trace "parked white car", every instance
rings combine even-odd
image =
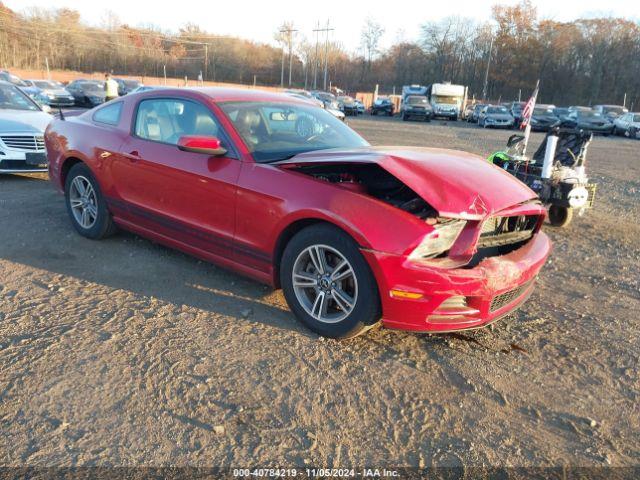
[[[7,82],[0,82],[0,174],[7,173],[47,172],[47,160],[44,139],[44,131],[53,117],[17,87]]]
[[[629,112],[620,116],[614,120],[614,134],[621,135],[633,138],[638,138],[638,134],[640,133],[640,112]]]

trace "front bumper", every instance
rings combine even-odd
[[[49,101],[49,105],[55,107],[70,107],[75,105],[75,99],[72,97],[66,98],[68,97],[57,97],[55,98],[47,100]]]
[[[612,133],[614,128],[613,125],[599,126],[589,125],[587,126],[580,126],[577,128],[587,131],[591,132],[595,134],[610,134]]]
[[[520,306],[532,292],[535,279],[550,253],[551,245],[547,235],[539,231],[526,245],[506,255],[487,258],[472,268],[441,268],[410,261],[404,256],[392,255],[370,250],[362,250],[364,255],[373,271],[379,286],[383,311],[382,324],[389,328],[428,332],[445,332],[482,327],[510,313]],[[465,297],[466,307],[439,309],[450,297]],[[415,298],[402,298],[392,295],[392,291],[411,292]]]
[[[407,116],[416,117],[424,117],[429,118],[433,115],[431,110],[423,109],[405,109],[403,113]]]
[[[46,156],[42,163],[38,164],[31,164],[26,161],[26,153],[9,151],[3,151],[4,154],[0,154],[0,174],[19,173],[33,173],[48,172],[48,165],[46,161]],[[36,152],[40,154],[45,152]]]
[[[511,128],[515,125],[513,121],[507,121],[485,120],[485,123],[487,127],[500,128]]]
[[[453,119],[457,119],[458,115],[458,111],[436,111],[438,110],[434,111],[434,117]]]

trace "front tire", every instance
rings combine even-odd
[[[321,224],[305,228],[295,235],[286,246],[281,262],[280,279],[285,298],[294,315],[311,330],[322,336],[333,338],[351,338],[363,333],[374,326],[379,321],[381,314],[380,298],[375,278],[355,241],[343,231],[331,225]]]
[[[89,168],[84,163],[78,163],[70,169],[65,182],[65,202],[69,216],[74,227],[79,234],[89,239],[100,239],[110,236],[116,231],[116,227],[108,210],[98,183]]]

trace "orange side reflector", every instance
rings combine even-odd
[[[390,290],[390,295],[393,297],[397,298],[414,299],[418,299],[424,296],[423,295],[422,293],[413,292],[398,290]]]

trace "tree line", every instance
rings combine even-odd
[[[107,14],[99,28],[82,24],[79,12],[68,9],[32,9],[21,13],[15,12],[0,3],[0,65],[5,68],[44,69],[46,61],[50,68],[88,72],[109,71],[120,75],[186,77],[193,80],[202,75],[205,80],[212,81],[278,86],[283,78],[287,87],[290,67],[293,87],[322,88],[325,55],[330,83],[351,92],[373,90],[377,84],[381,92],[399,91],[402,85],[448,81],[468,86],[470,95],[480,99],[485,94],[489,99],[506,101],[528,97],[539,78],[541,101],[560,105],[610,103],[640,106],[640,23],[620,18],[593,18],[562,22],[541,18],[530,0],[514,5],[494,5],[491,21],[481,22],[456,16],[422,24],[419,39],[399,40],[384,50],[379,48],[385,27],[370,19],[365,19],[359,51],[350,53],[340,42],[319,40],[296,31],[293,38],[276,29],[274,45],[206,32],[194,24],[187,24],[176,33],[165,32],[153,25],[132,27],[122,23],[112,14]]]

